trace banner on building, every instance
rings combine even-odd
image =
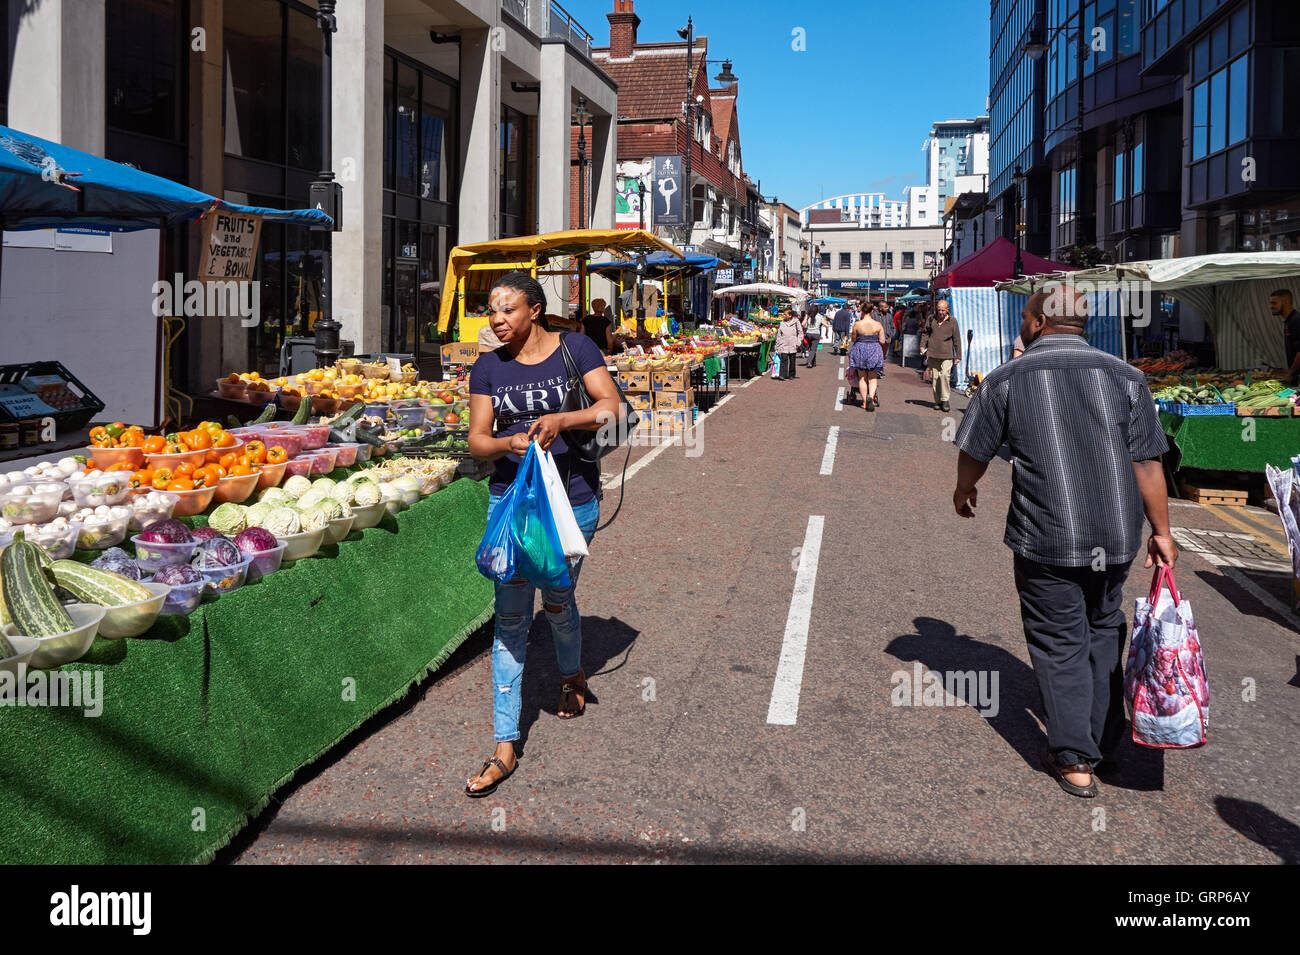
[[[683,173],[681,157],[676,155],[654,156],[654,183],[653,202],[648,201],[652,198],[647,194],[648,204],[652,207],[654,214],[654,225],[677,226],[686,224],[683,214]]]
[[[615,207],[617,229],[653,228],[652,204],[653,193],[652,164],[643,162],[619,163],[616,181]],[[643,194],[646,205],[643,218],[641,206]]]
[[[763,242],[761,249],[762,271],[767,274],[772,274],[774,270],[774,240],[768,239]]]
[[[203,254],[198,278],[202,281],[253,280],[262,219],[259,215],[237,213],[222,209],[209,214],[203,221]]]

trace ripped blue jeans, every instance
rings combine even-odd
[[[495,584],[496,617],[492,657],[492,673],[494,692],[494,730],[496,743],[514,741],[520,737],[521,688],[527,642],[533,619],[536,588],[520,575],[505,584]],[[543,604],[562,607],[559,612],[545,611],[551,626],[558,666],[562,676],[572,676],[581,670],[581,619],[574,597],[582,560],[570,564],[571,587],[557,589],[543,588]],[[599,517],[599,500],[594,498],[585,504],[573,508],[578,525],[587,541],[591,542]],[[488,520],[500,500],[500,495],[491,495],[488,506]]]

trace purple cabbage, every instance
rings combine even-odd
[[[114,547],[105,552],[91,563],[91,566],[129,579],[138,581],[142,579],[142,574],[136,562],[120,548]]]
[[[193,530],[192,535],[193,539],[200,542],[205,542],[216,538],[227,539],[226,536],[209,526],[204,526]]]
[[[189,528],[179,520],[173,519],[166,519],[149,525],[139,536],[140,540],[151,543],[177,544],[192,542],[194,538]]]
[[[213,569],[237,565],[244,559],[244,555],[232,541],[222,535],[201,543],[192,562],[194,566],[200,569]]]
[[[260,527],[250,527],[239,533],[234,540],[235,544],[244,555],[251,555],[274,549],[278,545],[278,541],[272,533]]]
[[[168,565],[158,570],[153,576],[153,582],[174,586],[181,586],[198,583],[204,580],[203,575],[189,564]]]

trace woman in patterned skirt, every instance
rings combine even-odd
[[[862,396],[865,410],[872,411],[879,407],[880,402],[877,393],[877,382],[884,369],[884,347],[886,336],[882,324],[872,316],[872,312],[868,311],[853,325],[850,335],[849,365],[857,372],[858,386]]]

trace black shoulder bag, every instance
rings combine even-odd
[[[601,424],[597,431],[571,430],[563,432],[566,444],[581,460],[591,463],[597,462],[605,456],[627,441],[631,433],[640,422],[640,416],[629,404],[620,386],[615,380],[615,387],[618,393],[620,405],[615,421]],[[567,335],[562,334],[560,345],[568,379],[566,396],[559,409],[560,413],[585,410],[595,403],[586,388],[581,374],[565,342]]]

